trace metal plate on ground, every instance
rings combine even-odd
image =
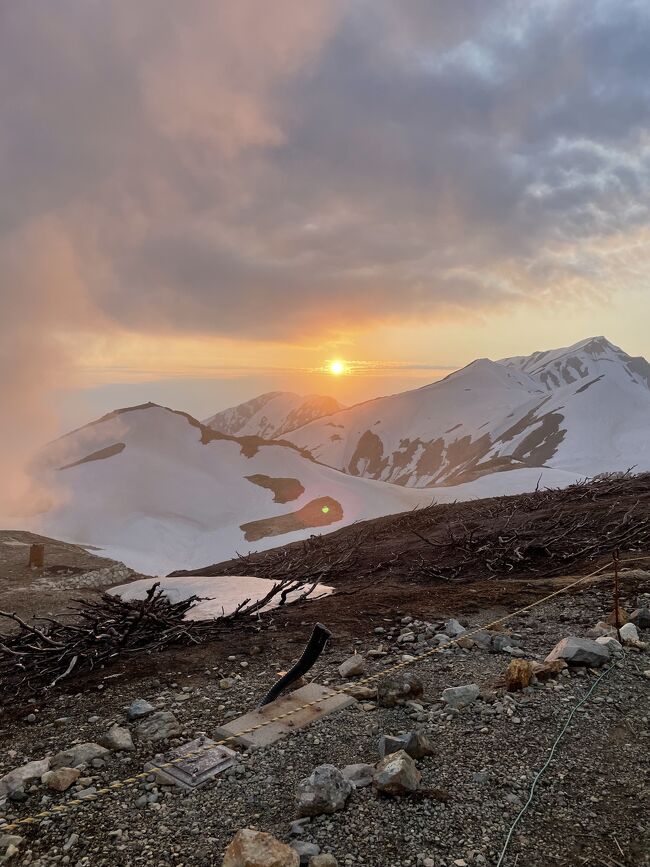
[[[239,732],[267,722],[264,727],[248,734],[235,737],[233,742],[245,747],[255,746],[261,747],[270,745],[298,729],[302,729],[338,710],[356,703],[355,699],[349,695],[333,694],[331,689],[312,683],[290,693],[261,708],[229,722],[216,730],[215,737],[220,739],[235,735]],[[272,723],[268,721],[280,715],[291,711],[292,715]],[[302,705],[320,699],[319,703],[310,707],[300,709]]]
[[[164,785],[176,785],[189,790],[195,789],[207,782],[233,765],[237,753],[225,746],[212,746],[215,742],[209,738],[201,737],[183,745],[165,757],[158,757],[154,760],[147,763],[144,769],[156,774],[157,780]],[[172,760],[195,752],[200,753],[195,757],[183,759],[177,763],[167,768],[155,770],[158,764],[165,764]]]

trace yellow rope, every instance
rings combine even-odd
[[[241,737],[255,732],[269,725],[287,718],[339,695],[348,695],[358,687],[372,682],[428,658],[457,643],[460,638],[468,638],[482,631],[488,630],[520,614],[530,610],[602,573],[614,565],[608,563],[585,576],[529,604],[462,635],[408,660],[404,661],[357,681],[351,686],[329,691],[327,695],[323,696],[217,741],[150,768],[146,771],[124,779],[114,781],[86,797],[73,799],[32,816],[22,817],[9,824],[0,824],[0,832],[5,833],[13,831],[24,825],[31,825],[39,820],[64,813],[83,804],[91,803],[112,792],[136,784],[159,771],[163,771],[189,759],[195,758],[219,746],[223,746]],[[635,562],[650,561],[650,557],[638,557],[619,561],[619,565]]]

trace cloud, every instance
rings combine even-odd
[[[27,258],[29,225],[55,220],[60,238],[73,250],[86,312],[110,327],[153,333],[182,332],[287,341],[303,335],[367,328],[376,323],[503,308],[537,299],[606,297],[621,287],[607,282],[628,261],[611,239],[644,238],[649,221],[650,153],[648,125],[650,11],[644,2],[537,0],[514,2],[398,0],[231,2],[155,0],[101,2],[26,0],[3,7],[0,31],[0,230],[18,258]],[[82,327],[78,315],[67,326]]]

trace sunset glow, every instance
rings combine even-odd
[[[347,369],[345,363],[340,360],[333,360],[329,365],[329,369],[330,373],[336,376],[339,376],[346,373]]]

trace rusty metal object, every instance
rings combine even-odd
[[[258,707],[263,707],[273,701],[292,684],[308,672],[319,658],[332,634],[323,624],[317,623],[314,627],[310,638],[298,662],[270,689]]]

